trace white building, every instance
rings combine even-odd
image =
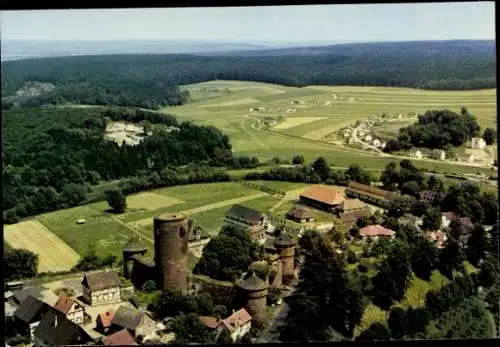
[[[372,140],[372,136],[370,135],[366,135],[365,140],[366,142],[367,140],[367,142]]]
[[[485,140],[479,137],[473,137],[471,141],[471,147],[474,149],[483,149],[486,147],[486,143]]]
[[[251,322],[252,318],[245,308],[243,308],[235,312],[233,310],[233,314],[225,319],[219,319],[215,317],[203,316],[200,317],[200,321],[206,326],[211,329],[218,331],[219,335],[223,330],[227,331],[230,335],[234,343],[239,340],[249,332],[251,328]]]
[[[422,153],[418,150],[414,153],[414,157],[420,159],[422,158]]]
[[[373,145],[378,148],[379,148],[381,144],[380,140],[376,139],[373,140]]]
[[[117,303],[121,301],[120,292],[120,280],[117,271],[105,271],[101,272],[95,273],[85,275],[82,282],[83,290],[83,299],[91,305],[91,306],[104,304]]]
[[[84,316],[85,314],[84,309],[75,299],[65,296],[61,296],[58,300],[54,306],[54,308],[65,315],[67,319],[71,321],[76,324],[83,324],[84,320]]]

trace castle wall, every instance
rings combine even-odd
[[[206,293],[210,294],[214,301],[215,305],[224,305],[228,307],[231,306],[235,298],[237,292],[235,287],[233,283],[229,282],[220,281],[216,281],[205,276],[196,275],[192,275],[189,280],[189,288],[199,293]]]

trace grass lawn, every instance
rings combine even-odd
[[[248,182],[265,186],[274,189],[282,191],[285,191],[297,189],[305,187],[312,185],[308,183],[293,182],[279,181],[255,180],[257,181],[248,181]]]
[[[102,256],[110,254],[121,256],[122,247],[133,234],[129,229],[112,219],[110,214],[100,212],[87,206],[78,207],[40,215],[36,218],[52,232],[60,238],[81,255],[85,254],[91,244],[95,245],[97,253]],[[81,218],[86,219],[86,223],[80,225],[76,224],[76,220]]]

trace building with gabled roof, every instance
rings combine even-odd
[[[121,301],[120,292],[120,280],[117,271],[102,271],[100,272],[90,273],[85,275],[82,281],[83,291],[83,299],[92,306],[104,304],[117,303]]]
[[[106,312],[99,314],[96,319],[96,330],[100,331],[102,333],[107,334],[111,327],[112,320],[114,316],[114,312],[112,311],[106,311]]]
[[[231,315],[224,319],[208,316],[200,316],[199,318],[202,323],[210,329],[215,330],[223,331],[223,330],[227,331],[230,335],[233,342],[238,341],[250,331],[252,318],[246,309],[242,308],[242,309],[233,312]]]
[[[79,326],[69,320],[61,313],[51,308],[44,316],[40,322],[34,333],[35,347],[73,345],[83,345],[92,342],[92,338]]]
[[[123,329],[103,338],[102,343],[103,345],[108,346],[122,346],[137,345],[137,344],[134,338],[130,332],[126,329]]]
[[[139,336],[145,337],[149,337],[154,335],[156,325],[153,319],[145,312],[143,312],[134,308],[128,307],[121,305],[112,318],[110,332],[114,332],[122,329],[126,329],[136,338]]]
[[[356,198],[370,204],[377,205],[386,209],[390,202],[400,195],[399,193],[385,190],[371,186],[352,181],[350,181],[345,191],[346,196],[350,198]]]
[[[84,307],[81,305],[73,298],[65,296],[60,296],[58,300],[54,306],[54,308],[66,316],[66,318],[76,324],[83,324],[84,322],[85,314]]]
[[[267,215],[257,210],[241,205],[235,204],[226,212],[225,217],[225,221],[230,224],[234,224],[238,226],[242,225],[247,227],[251,227],[259,225],[264,225],[268,219]]]
[[[377,224],[378,225],[371,225],[364,227],[359,230],[359,235],[363,238],[370,238],[377,239],[380,237],[385,237],[394,238],[395,234],[395,232],[394,231]]]
[[[32,341],[34,340],[34,332],[40,323],[44,315],[49,311],[50,307],[48,304],[30,295],[28,295],[13,314],[15,324],[20,334],[26,336]]]
[[[294,206],[288,211],[286,216],[290,219],[299,223],[302,223],[311,222],[314,220],[315,212],[311,209],[303,205],[298,204]]]
[[[334,211],[336,207],[344,201],[344,197],[342,193],[338,191],[328,187],[316,185],[311,187],[300,194],[300,203],[306,205],[323,210],[330,212]]]

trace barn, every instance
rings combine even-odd
[[[312,222],[314,218],[314,211],[311,209],[305,206],[297,204],[298,205],[293,206],[287,213],[287,218],[288,218],[299,223],[301,223]]]
[[[322,210],[330,212],[335,212],[336,208],[344,201],[344,197],[342,193],[336,190],[327,187],[321,186],[314,186],[304,191],[300,196],[300,204],[306,205]]]
[[[392,192],[356,182],[351,181],[348,185],[346,192],[346,196],[350,198],[356,198],[371,204],[379,206],[383,208],[387,208],[389,203],[401,194]]]

